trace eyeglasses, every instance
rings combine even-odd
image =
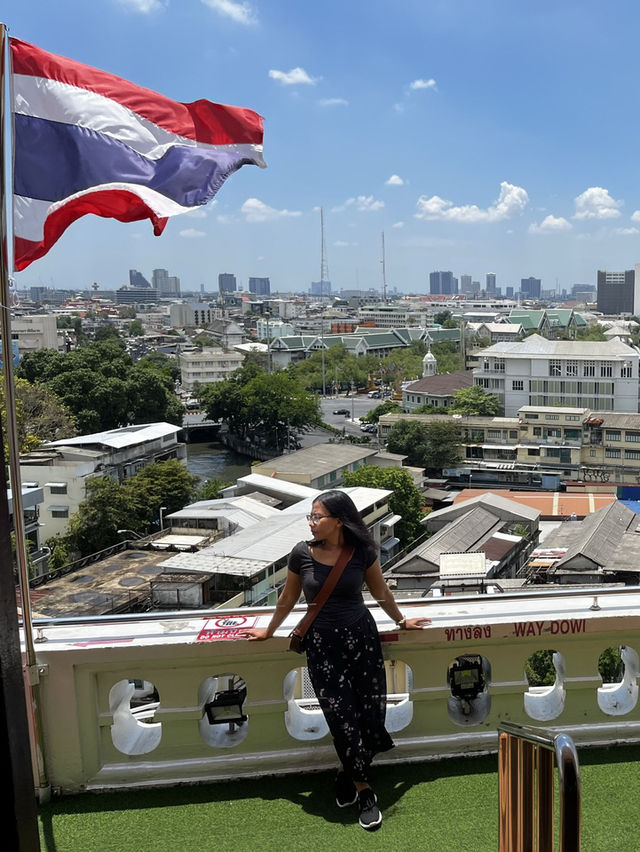
[[[334,517],[330,515],[323,515],[313,513],[315,514],[307,514],[306,517],[309,522],[316,523],[320,520],[325,518]]]

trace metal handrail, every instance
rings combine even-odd
[[[546,729],[503,722],[498,727],[499,739],[499,852],[523,852],[534,849],[538,852],[550,852],[554,847],[554,757],[558,772],[559,798],[559,852],[579,852],[581,843],[581,783],[577,753],[572,739],[567,735]]]

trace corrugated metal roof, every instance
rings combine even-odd
[[[181,427],[163,422],[137,426],[132,426],[64,439],[43,444],[43,448],[71,446],[78,447],[89,447],[97,444],[116,449],[137,445],[170,435],[176,435]]]

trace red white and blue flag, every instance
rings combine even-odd
[[[161,234],[169,216],[190,211],[211,201],[228,176],[247,163],[265,167],[262,152],[262,118],[252,110],[218,104],[203,100],[182,104],[113,75],[42,50],[11,37],[14,133],[14,268],[19,271],[46,253],[72,222],[89,213],[128,222],[150,218],[156,235]]]

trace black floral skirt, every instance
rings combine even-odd
[[[382,650],[376,624],[369,610],[353,626],[323,629],[312,627],[306,637],[305,646],[309,676],[330,731],[339,760],[354,781],[367,782],[370,764],[376,754],[393,748],[394,744],[385,727],[386,699],[386,678]]]

